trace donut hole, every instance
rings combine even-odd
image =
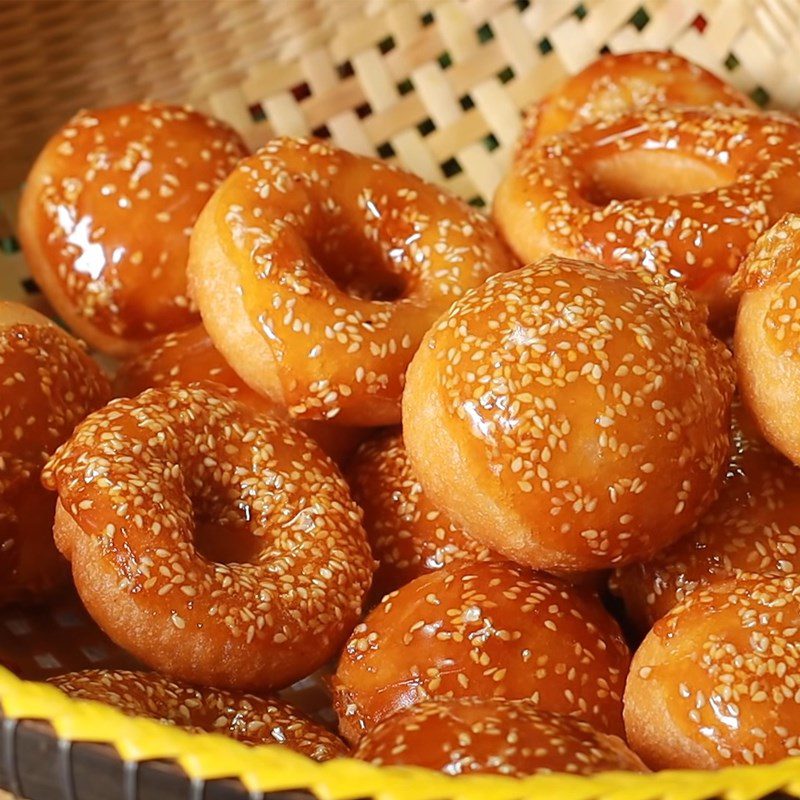
[[[366,240],[362,232],[347,226],[317,225],[317,233],[308,242],[315,260],[341,291],[359,300],[391,302],[399,300],[407,294],[409,288],[408,277],[404,271],[403,264],[407,257],[405,248],[399,247],[384,254],[378,243]]]
[[[637,150],[622,151],[609,157],[593,159],[587,166],[582,194],[593,205],[602,206],[614,201],[632,200],[669,195],[676,196],[713,191],[731,185],[736,178],[733,169],[698,158],[667,150]]]
[[[264,548],[264,542],[261,537],[254,535],[250,526],[244,517],[240,519],[229,515],[227,519],[223,519],[216,515],[199,513],[195,511],[194,545],[197,552],[208,561],[224,564],[255,564]]]

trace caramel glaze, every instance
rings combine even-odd
[[[378,600],[389,592],[399,588],[418,576],[437,570],[453,562],[487,560],[494,556],[487,547],[472,539],[431,503],[424,490],[413,474],[400,430],[389,429],[364,442],[349,465],[347,476],[354,498],[364,511],[364,523],[374,555],[379,564],[373,583],[373,592]]]
[[[735,307],[736,296],[726,294],[731,278],[757,237],[787,212],[800,207],[800,121],[787,115],[732,109],[651,108],[592,124],[545,141],[540,147],[526,150],[507,174],[495,197],[494,217],[519,259],[530,261],[551,253],[594,260],[613,267],[640,266],[678,279],[709,307],[713,321],[721,325]]]
[[[586,775],[611,770],[647,771],[646,767],[619,737],[598,732],[588,724],[574,718],[543,711],[529,701],[512,701],[501,699],[459,698],[424,702],[398,712],[379,724],[362,738],[354,755],[380,766],[409,765],[438,770],[450,775],[489,773],[518,777],[539,773],[565,773]]]
[[[208,688],[197,688],[170,680],[154,673],[114,670],[87,670],[57,676],[48,680],[72,698],[106,703],[129,715],[150,718],[194,732],[219,733],[250,745],[281,744],[320,762],[347,754],[347,748],[335,735],[313,722],[292,706],[276,698],[264,698],[239,692]]]
[[[511,269],[516,264],[489,220],[462,201],[413,176],[383,162],[347,153],[320,141],[281,139],[271,142],[236,168],[203,212],[193,237],[190,264],[191,285],[211,338],[235,370],[256,390],[287,406],[293,417],[331,420],[363,426],[398,423],[405,370],[426,330],[438,315],[467,290],[495,272]]]
[[[258,394],[242,381],[215,347],[201,324],[181,331],[169,333],[155,339],[147,345],[135,356],[122,364],[116,375],[114,386],[116,396],[134,397],[148,388],[163,387],[173,384],[186,386],[201,382],[212,382],[224,387],[238,400],[261,412],[273,415],[291,422],[310,436],[338,463],[346,462],[359,443],[363,429],[310,420],[290,420],[286,411],[267,398]]]
[[[800,389],[800,215],[788,214],[761,237],[737,273],[733,284],[735,289],[743,292],[735,333],[735,349],[741,395],[767,440],[796,464],[800,464],[800,405],[797,400]]]
[[[645,107],[682,106],[724,106],[756,108],[750,99],[708,71],[677,54],[654,51],[645,51],[621,54],[605,54],[576,75],[570,77],[545,98],[527,109],[523,132],[518,145],[518,153],[538,145],[551,136]]]
[[[140,103],[78,113],[50,140],[32,168],[21,201],[19,223],[20,240],[32,272],[51,304],[75,331],[95,347],[116,356],[134,352],[141,343],[157,335],[196,323],[198,314],[187,294],[186,271],[190,232],[198,214],[219,183],[248,152],[238,134],[223,123],[189,109],[155,103]]]
[[[715,769],[733,764],[771,763],[788,756],[800,756],[800,689],[797,670],[800,663],[800,589],[795,576],[744,576],[697,590],[655,624],[634,657],[625,693],[625,722],[629,743],[650,767]]]
[[[723,484],[718,498],[691,533],[646,562],[629,565],[612,577],[612,587],[624,600],[627,613],[644,633],[660,618],[697,588],[744,573],[800,574],[800,471],[764,441],[745,409],[738,400],[734,405],[731,452]]]
[[[87,418],[47,465],[42,480],[60,495],[54,532],[58,548],[71,561],[75,585],[89,613],[114,641],[157,671],[194,683],[247,690],[281,688],[313,672],[337,652],[359,618],[374,567],[359,511],[337,469],[312,440],[289,425],[201,387],[170,387],[115,401]]]
[[[339,716],[341,733],[352,742],[391,714],[426,700],[470,697],[528,699],[536,708],[576,716],[596,726],[601,732],[622,733],[621,696],[630,656],[618,626],[593,593],[506,562],[478,562],[471,564],[454,564],[428,575],[421,576],[385,598],[354,631],[343,652],[334,681],[334,705]]]
[[[50,454],[69,437],[75,425],[89,413],[107,401],[110,391],[107,379],[78,342],[39,314],[16,304],[0,302],[0,604],[21,599],[40,600],[66,582],[69,570],[53,545],[52,530],[55,500],[40,484],[40,472]]]
[[[611,270],[589,263],[550,258],[510,274],[495,276],[454,304],[429,331],[410,368],[404,398],[404,438],[414,470],[430,499],[473,537],[508,558],[540,569],[573,572],[606,568],[645,559],[690,531],[716,496],[729,448],[729,412],[734,380],[731,354],[709,331],[690,296],[679,286],[643,272]]]

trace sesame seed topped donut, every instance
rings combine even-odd
[[[317,140],[277,139],[240,164],[205,207],[193,234],[189,267],[192,290],[212,340],[239,375],[258,392],[271,397],[298,418],[335,419],[342,423],[366,426],[398,423],[404,372],[426,329],[450,303],[491,274],[516,266],[490,221],[460,200],[414,176],[385,163],[339,150]]]
[[[209,688],[197,688],[170,680],[158,674],[134,671],[93,669],[56,676],[47,680],[75,699],[100,702],[113,706],[127,715],[150,718],[194,732],[219,733],[250,745],[282,744],[317,761],[324,761],[347,754],[347,749],[339,738],[311,720],[290,705],[276,698],[264,698],[239,692]]]
[[[762,236],[735,276],[733,287],[743,293],[735,330],[735,352],[741,394],[767,440],[796,464],[800,464],[800,313],[800,215],[788,214]]]
[[[423,574],[437,570],[453,562],[486,560],[492,557],[491,551],[484,545],[472,539],[430,502],[421,486],[412,473],[400,430],[389,429],[364,442],[349,465],[347,476],[355,500],[364,511],[364,523],[374,555],[379,563],[373,582],[374,595],[379,598]]]
[[[650,767],[713,769],[733,764],[773,763],[789,756],[800,756],[800,690],[797,667],[800,662],[800,584],[795,576],[745,576],[695,591],[656,624],[634,656],[625,692],[625,720],[628,742]]]
[[[739,402],[734,402],[732,450],[720,495],[691,533],[645,562],[630,565],[618,571],[612,580],[614,591],[624,599],[626,611],[643,632],[697,588],[744,573],[800,574],[800,471],[763,440],[754,423]]]
[[[526,113],[523,133],[518,146],[519,151],[537,146],[548,137],[648,106],[727,106],[753,108],[754,104],[746,96],[706,70],[677,54],[657,51],[645,51],[620,54],[605,54],[575,75],[569,78],[547,97],[530,107]]]
[[[543,711],[528,701],[512,701],[495,698],[459,698],[424,702],[393,714],[361,738],[354,756],[378,765],[409,765],[434,769],[450,775],[489,773],[518,777],[539,773],[566,773],[587,775],[610,770],[648,771],[646,767],[618,736],[598,732],[586,723],[571,717]]]
[[[334,681],[334,705],[340,719],[340,733],[351,742],[393,713],[426,700],[467,697],[528,699],[539,709],[576,716],[609,733],[622,734],[621,698],[630,656],[619,627],[594,594],[557,579],[505,562],[480,562],[452,565],[420,577],[385,597],[354,631],[343,652]]]
[[[227,363],[213,343],[202,325],[196,326],[155,338],[141,349],[139,353],[122,364],[116,374],[114,388],[117,396],[133,397],[148,388],[163,387],[173,384],[186,386],[197,382],[212,382],[227,389],[233,397],[259,411],[288,420],[287,412],[269,399],[254,392]],[[289,420],[310,436],[337,462],[342,463],[352,454],[362,437],[362,429],[313,420]]]
[[[189,109],[155,103],[140,103],[78,113],[47,143],[28,176],[20,207],[18,235],[32,273],[54,308],[74,330],[96,348],[116,356],[131,354],[148,338],[197,322],[197,312],[187,295],[186,270],[191,229],[201,209],[219,183],[248,151],[237,133],[219,121]]]
[[[409,370],[404,398],[404,438],[413,468],[430,499],[474,537],[510,559],[542,569],[575,572],[609,567],[644,559],[687,533],[714,499],[728,452],[729,414],[734,378],[731,355],[710,333],[690,296],[680,286],[636,270],[610,270],[590,263],[550,258],[510,274],[496,276],[452,305],[428,333]]]
[[[71,439],[59,449],[42,474],[44,483],[59,493],[54,532],[58,548],[71,562],[75,585],[90,615],[116,643],[156,670],[193,683],[250,690],[279,688],[309,674],[335,654],[358,619],[374,567],[358,509],[337,469],[312,440],[288,424],[202,388],[171,387],[148,390],[135,398],[116,400],[81,422]]]
[[[108,382],[97,364],[89,358],[79,343],[49,320],[26,306],[0,301],[0,603],[22,599],[41,600],[44,595],[62,586],[69,579],[66,565],[53,544],[52,529],[55,500],[41,485],[40,473],[49,455],[70,436],[75,425],[92,411],[105,403],[111,394]]]
[[[540,147],[525,151],[505,177],[494,198],[494,218],[520,259],[531,261],[551,253],[576,258],[586,258],[614,267],[640,266],[678,279],[709,307],[712,321],[722,327],[735,307],[736,298],[726,292],[735,271],[759,235],[785,213],[800,207],[800,121],[785,115],[737,109],[652,108],[589,125],[545,141]]]

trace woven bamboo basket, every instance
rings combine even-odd
[[[190,103],[232,123],[254,147],[276,134],[323,136],[350,150],[392,160],[480,206],[490,201],[520,129],[520,111],[603,52],[669,48],[692,59],[749,93],[758,103],[795,111],[800,104],[800,0],[475,0],[0,0],[0,102],[5,116],[0,132],[0,296],[43,306],[16,247],[13,232],[16,191],[30,163],[49,135],[79,107],[117,103],[146,97]],[[122,715],[107,706],[70,700],[37,680],[74,668],[132,665],[90,621],[75,598],[67,597],[47,609],[11,608],[0,613],[0,786],[16,796],[37,800],[284,798],[411,800],[505,800],[550,797],[601,800],[800,797],[800,757],[767,767],[732,768],[713,773],[663,772],[655,775],[605,774],[592,778],[541,776],[522,781],[491,777],[451,778],[413,769],[381,769],[346,758],[320,765],[276,746],[252,749],[215,735],[195,735]],[[313,678],[288,691],[294,701],[324,716],[326,696]]]

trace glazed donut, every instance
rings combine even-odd
[[[151,389],[132,399],[116,400],[87,418],[42,472],[45,484],[59,493],[54,532],[57,546],[72,564],[74,583],[90,615],[116,643],[154,669],[191,683],[249,690],[281,688],[313,672],[336,653],[359,618],[374,566],[358,510],[336,468],[312,440],[291,426],[202,387]]]
[[[800,586],[796,576],[746,577],[698,589],[657,623],[634,656],[625,692],[625,724],[629,744],[651,768],[714,769],[733,764],[769,763],[800,754],[800,697],[796,670],[800,659]]]
[[[257,411],[288,419],[286,411],[250,389],[227,363],[211,341],[202,324],[158,337],[143,347],[138,354],[121,365],[116,375],[114,387],[116,396],[133,397],[148,388],[167,386],[171,384],[187,385],[200,382],[212,382],[224,386],[238,400],[252,407]],[[310,420],[289,420],[310,436],[336,461],[342,463],[353,453],[361,438],[361,429]]]
[[[471,539],[444,514],[431,504],[420,484],[413,475],[400,430],[388,429],[364,443],[353,458],[347,475],[354,498],[364,512],[364,524],[375,557],[379,565],[373,580],[373,594],[378,599],[421,575],[437,570],[453,562],[486,560],[492,557],[491,551],[485,546]]]
[[[800,574],[800,471],[769,446],[758,433],[755,425],[738,402],[734,402],[732,450],[720,496],[690,534],[646,562],[628,565],[612,577],[612,590],[623,598],[627,614],[643,633],[680,601],[698,588],[745,573]]]
[[[459,698],[424,702],[393,714],[361,738],[354,756],[381,766],[404,765],[429,768],[451,775],[490,773],[521,777],[537,773],[560,772],[585,775],[611,770],[647,771],[646,767],[618,736],[598,732],[585,722],[559,714],[544,712],[528,701],[510,701],[502,699]]]
[[[649,106],[726,106],[754,108],[754,104],[746,96],[703,68],[676,54],[656,51],[645,51],[620,54],[606,54],[566,81],[552,93],[528,109],[525,116],[523,132],[518,147],[518,153],[537,146],[549,137]]]
[[[616,622],[603,608],[596,595],[557,579],[505,562],[478,562],[451,566],[420,577],[385,597],[354,631],[343,652],[333,683],[334,706],[339,716],[341,734],[351,743],[395,711],[428,700],[474,696],[530,700],[537,708],[583,718],[601,731],[622,734],[621,697],[631,656]]]
[[[734,348],[741,392],[766,439],[796,464],[800,464],[800,313],[800,215],[788,214],[760,238],[736,275],[732,288],[743,292],[735,331]]]
[[[729,410],[734,380],[730,352],[710,334],[691,298],[679,286],[634,270],[614,271],[584,262],[550,258],[514,273],[493,278],[457,302],[431,329],[410,366],[404,398],[404,438],[413,468],[429,498],[476,539],[514,561],[547,570],[579,571],[604,568],[647,558],[688,532],[714,499],[728,450]]]
[[[151,337],[195,323],[198,314],[187,296],[185,272],[190,232],[196,217],[216,187],[248,150],[236,132],[217,120],[185,108],[154,103],[143,103],[77,113],[46,145],[29,174],[21,200],[18,230],[21,244],[32,273],[51,304],[72,329],[99,350],[117,356],[129,355]]]
[[[552,253],[575,258],[587,258],[612,267],[640,266],[678,279],[709,307],[712,321],[721,326],[733,312],[737,299],[726,292],[732,276],[759,234],[786,212],[800,207],[800,183],[795,179],[800,166],[800,122],[788,116],[737,109],[645,109],[564,134],[522,154],[500,184],[494,202],[494,219],[521,260],[532,261]]]
[[[50,454],[69,437],[75,425],[90,412],[105,403],[111,394],[108,381],[80,344],[46,318],[25,306],[0,301],[0,604],[22,599],[39,600],[68,581],[67,566],[53,545],[52,530],[55,501],[40,484],[40,472]]]
[[[170,680],[155,673],[94,669],[60,675],[47,680],[75,699],[96,701],[113,706],[127,715],[150,718],[194,732],[219,733],[250,745],[281,744],[320,762],[347,754],[346,746],[335,735],[313,722],[292,706],[275,698],[264,698],[242,693],[209,688],[197,688]]]
[[[479,285],[489,275],[516,266],[490,221],[462,201],[414,176],[382,162],[340,151],[320,141],[277,139],[241,164],[217,191],[201,215],[192,238],[189,269],[191,287],[212,340],[239,375],[258,392],[287,407],[294,418],[336,419],[343,424],[370,426],[398,423],[404,372],[428,326],[466,289]]]

